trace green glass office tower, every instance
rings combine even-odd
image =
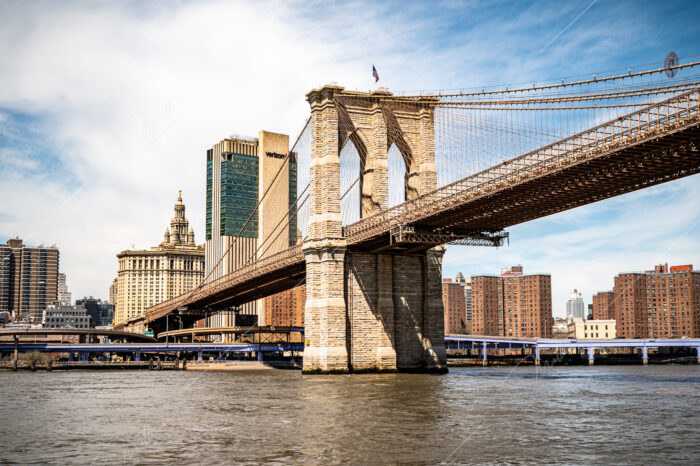
[[[296,199],[296,161],[292,155],[288,160],[288,136],[279,134],[261,131],[258,139],[234,137],[222,141],[207,151],[206,180],[206,272],[212,272],[208,280],[216,279],[230,273],[256,259],[284,249],[296,242],[296,224],[293,205]],[[287,183],[286,188],[269,190],[267,197],[257,206],[259,200],[281,167],[285,167],[274,183]],[[242,307],[241,312],[248,314],[262,314],[261,305],[250,303]],[[283,217],[289,215],[289,225],[286,232],[279,233],[275,228]],[[213,322],[209,325],[227,325],[222,316],[221,322]]]

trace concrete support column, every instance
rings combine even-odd
[[[257,354],[257,360],[262,362],[264,360],[262,350],[261,352],[259,347],[258,349]]]
[[[483,342],[482,345],[482,364],[483,366],[487,366],[488,362],[487,361],[487,342]]]
[[[535,365],[538,366],[539,366],[541,362],[540,359],[540,350],[538,346],[536,346],[535,349]]]
[[[140,362],[141,353],[140,350],[137,350],[135,353],[135,360],[136,362]]]
[[[437,176],[435,160],[434,129],[434,109],[426,105],[419,111],[419,138],[413,153],[418,156],[420,176],[420,193],[421,195],[436,189],[437,185]]]
[[[13,361],[18,361],[18,346],[19,340],[17,335],[15,335],[13,339],[14,341],[14,348]]]
[[[394,347],[394,304],[392,294],[393,285],[392,268],[393,257],[388,255],[364,254],[354,253],[345,255],[346,276],[345,280],[348,332],[350,343],[349,363],[353,371],[397,371],[396,351]]]
[[[348,333],[345,298],[344,264],[345,248],[330,246],[310,249],[305,245],[305,254],[307,271],[306,286],[305,333],[305,345],[303,371],[308,373],[313,372],[349,372],[347,340]]]
[[[700,364],[700,347],[699,345],[696,349],[696,353],[697,359],[698,364]]]
[[[594,348],[591,346],[589,346],[588,349],[588,364],[592,366],[593,364],[594,366]]]
[[[200,363],[203,359],[203,352],[200,348],[197,353],[197,359]]]
[[[74,360],[74,354],[71,350],[68,355],[69,362],[73,362]]]
[[[644,365],[648,365],[648,353],[647,348],[648,347],[644,346],[642,348],[642,355],[643,363]]]
[[[442,260],[445,251],[444,247],[440,246],[426,251],[425,260],[425,270],[424,274],[425,280],[423,323],[422,327],[425,367],[429,372],[447,372],[447,360],[444,335],[444,307],[442,299]]]
[[[397,369],[402,370],[419,370],[424,367],[422,326],[424,306],[424,273],[425,269],[422,257],[394,256],[392,266],[393,298],[395,313],[394,329],[395,335],[394,342],[397,360]]]
[[[343,89],[336,86],[327,86],[306,95],[311,107],[311,136],[312,142],[310,176],[310,210],[308,238],[303,247],[306,263],[306,270],[305,345],[303,371],[307,373],[324,372],[346,372],[350,370],[348,362],[347,322],[345,296],[345,241],[342,236],[340,208],[340,173],[338,116],[333,95]]]

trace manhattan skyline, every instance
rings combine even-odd
[[[181,188],[198,245],[204,242],[204,152],[211,142],[235,131],[253,135],[258,127],[297,136],[309,111],[303,94],[332,80],[350,89],[373,89],[372,64],[377,67],[381,85],[392,91],[436,90],[459,83],[467,88],[564,78],[661,61],[673,49],[687,63],[700,36],[691,22],[700,8],[689,2],[668,5],[602,2],[583,3],[458,4],[436,13],[419,4],[371,6],[358,1],[338,10],[320,4],[288,6],[265,2],[259,6],[215,2],[141,5],[135,2],[113,5],[4,3],[0,8],[0,49],[6,60],[0,71],[0,194],[5,201],[0,210],[0,242],[18,236],[30,244],[57,244],[61,252],[61,266],[74,296],[105,296],[116,273],[116,253],[133,246],[147,249],[159,242],[173,196]],[[700,179],[698,175],[509,228],[511,245],[500,248],[447,247],[443,275],[497,274],[500,268],[522,263],[526,273],[551,273],[554,316],[563,315],[564,304],[573,287],[581,291],[587,304],[595,292],[611,289],[613,276],[621,271],[650,269],[656,263],[700,264]],[[211,15],[236,19],[236,28],[210,28]],[[632,18],[623,18],[624,9],[640,9]],[[317,23],[326,14],[331,20]],[[257,66],[240,67],[247,61]]]

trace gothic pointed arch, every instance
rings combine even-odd
[[[407,194],[406,191],[406,181],[408,174],[408,167],[402,153],[395,144],[392,144],[388,150],[387,159],[387,164],[388,206],[389,208],[405,202]]]

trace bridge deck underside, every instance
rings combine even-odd
[[[300,254],[297,261],[263,276],[255,277],[251,280],[235,286],[230,289],[225,289],[192,302],[191,305],[200,308],[208,307],[221,308],[240,305],[258,299],[263,298],[278,292],[290,289],[305,283],[305,264],[303,256]]]
[[[544,176],[518,184],[485,197],[476,199],[457,208],[427,216],[414,224],[437,229],[496,230],[577,207],[700,172],[700,156],[695,145],[700,135],[700,129],[695,127],[689,130],[656,139],[566,168]]]
[[[369,250],[383,247],[388,241],[388,231],[400,225],[410,225],[433,231],[497,231],[517,224],[690,175],[700,172],[700,155],[697,144],[700,139],[700,127],[696,126],[649,140],[556,170],[547,170],[542,176],[534,174],[517,183],[509,183],[486,194],[458,199],[445,207],[440,203],[412,211],[407,209],[406,214],[394,217],[391,221],[378,224],[372,231],[348,237],[348,243],[357,247]]]

